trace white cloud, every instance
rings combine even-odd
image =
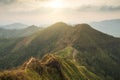
[[[31,23],[36,23],[40,21],[40,22],[47,21],[45,22],[64,21],[74,22],[79,21],[86,21],[101,20],[107,18],[105,19],[112,18],[120,18],[120,0],[60,0],[63,4],[64,2],[64,7],[63,7],[59,9],[55,8],[57,9],[50,8],[50,7],[46,5],[50,2],[55,0],[0,0],[0,16],[1,16],[0,20],[1,24],[3,22],[23,21],[23,22],[27,21]]]

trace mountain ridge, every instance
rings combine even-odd
[[[23,29],[28,27],[28,25],[20,23],[11,23],[13,24],[4,25],[0,26],[0,28],[9,29]]]
[[[8,69],[14,66],[18,66],[31,57],[32,56],[41,59],[45,54],[50,53],[57,53],[61,55],[59,56],[69,56],[66,58],[69,58],[74,61],[76,61],[78,65],[85,66],[86,68],[86,69],[95,74],[104,80],[113,80],[120,79],[119,74],[120,76],[119,68],[120,62],[119,64],[120,57],[120,53],[119,55],[120,49],[119,51],[120,45],[120,39],[103,33],[94,29],[88,25],[87,24],[77,25],[77,27],[73,27],[70,25],[66,25],[65,23],[65,29],[62,23],[60,26],[54,24],[54,26],[51,25],[51,26],[40,31],[36,33],[17,42],[17,44],[10,50],[13,52],[7,52],[10,53],[3,58],[1,58],[1,60],[0,65],[7,66],[3,64],[6,62],[6,64],[9,58],[9,61],[11,61],[11,64],[7,64],[7,65]],[[77,54],[73,51],[77,51]],[[13,51],[11,50],[16,49]],[[75,56],[74,54],[72,53],[75,53]],[[73,56],[73,54],[74,55],[74,59]]]
[[[57,56],[52,54],[48,54],[46,55],[41,59],[43,60],[34,59],[36,58],[31,58],[21,66],[21,69],[15,70],[9,72],[9,71],[4,72],[0,74],[0,79],[3,80],[3,79],[5,80],[9,79],[13,80],[17,79],[18,80],[26,80],[24,79],[31,80],[41,80],[39,79],[46,80],[54,80],[52,79],[57,80],[75,80],[77,79],[86,80],[90,79],[88,80],[101,80],[100,78],[93,73],[88,71],[88,70],[82,67],[83,66],[76,67],[74,63],[68,60],[69,61],[60,58]],[[11,74],[9,73],[12,72]],[[35,79],[34,77],[35,75]],[[14,73],[16,74],[13,74]],[[31,75],[33,76],[30,76]]]
[[[29,36],[38,31],[41,29],[43,29],[33,25],[26,28],[22,29],[8,29],[0,28],[0,38],[18,38],[25,37]]]

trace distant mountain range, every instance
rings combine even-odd
[[[95,27],[95,29],[107,34],[111,35],[115,37],[120,37],[120,19],[113,19],[111,20],[106,20],[98,22],[93,22],[89,23],[94,29]],[[20,23],[12,23],[14,24],[5,25],[1,25],[0,28],[2,28],[3,31],[1,32],[4,32],[6,28],[8,30],[5,31],[10,30],[9,29],[12,31],[13,29],[15,31],[16,29],[16,31],[20,29],[24,29],[30,27],[28,25]],[[0,31],[0,36],[2,35],[5,33],[1,34],[1,33]],[[33,30],[34,32],[34,29]],[[11,35],[12,37],[12,34]]]
[[[0,28],[9,29],[23,29],[28,27],[29,26],[21,23],[12,23],[14,24],[4,25],[0,25]]]
[[[120,19],[115,19],[111,20],[107,20],[99,22],[94,22],[90,23],[91,26],[96,29],[103,32],[108,34],[111,35],[115,36],[116,37],[120,37]]]
[[[54,24],[49,26],[49,27],[39,31],[31,35],[24,38],[10,39],[12,38],[6,39],[0,39],[0,68],[1,70],[14,68],[15,67],[19,67],[16,69],[5,71],[0,73],[0,79],[3,80],[10,80],[8,79],[15,80],[45,80],[96,80],[120,80],[120,38],[116,38],[112,36],[106,34],[94,29],[90,25],[86,24],[78,24],[74,26],[72,26],[62,22],[59,22]],[[31,58],[31,57],[35,57],[36,58]],[[40,61],[37,59],[41,59]]]
[[[19,29],[16,29],[14,28],[15,26],[12,27],[11,29],[9,29],[7,28],[5,29],[5,28],[0,28],[0,38],[21,38],[21,37],[26,37],[26,36],[32,35],[34,33],[40,30],[40,29],[43,29],[39,27],[33,25],[32,26],[27,26],[27,28],[24,27],[23,29],[22,28],[21,29],[20,28]],[[14,29],[13,28],[14,28]]]

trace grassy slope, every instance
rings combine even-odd
[[[0,74],[0,80],[17,80],[15,79],[20,80],[103,80],[101,79],[93,73],[86,69],[85,67],[77,65],[76,63],[69,59],[64,59],[56,55],[51,54],[47,54],[49,55],[44,56],[42,60],[40,61],[36,59],[33,59],[29,65],[27,65],[27,62],[20,68],[16,70],[6,71],[5,71],[1,73]]]
[[[62,23],[57,23],[31,36],[24,39],[17,44],[13,50],[13,53],[9,53],[11,54],[3,59],[5,62],[9,61],[12,63],[10,64],[5,64],[9,67],[17,66],[21,64],[26,60],[30,58],[32,56],[36,56],[34,57],[41,58],[45,53],[54,52],[52,53],[62,50],[67,47],[70,46],[74,49],[78,51],[78,53],[76,57],[74,57],[75,61],[77,61],[80,65],[84,66],[91,71],[100,76],[104,78],[105,78],[105,80],[115,79],[115,80],[120,78],[119,75],[120,75],[119,68],[120,62],[119,64],[120,58],[120,39],[115,38],[111,36],[104,34],[93,29],[88,25],[87,24],[83,24],[77,25],[74,27],[72,27],[66,24]],[[67,52],[61,53],[62,57],[70,54],[71,50],[68,48]],[[68,56],[68,58],[70,58],[74,55],[70,55],[72,56]],[[66,53],[68,54],[63,54]],[[4,65],[4,62],[3,63]]]

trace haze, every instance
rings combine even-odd
[[[68,23],[79,23],[86,22],[86,23],[94,21],[99,21],[120,18],[120,0],[86,0],[82,1],[84,0],[0,0],[0,25],[4,24],[8,24],[12,23],[19,22],[27,24],[33,24],[37,25],[46,24],[50,24],[55,22],[62,21]]]

